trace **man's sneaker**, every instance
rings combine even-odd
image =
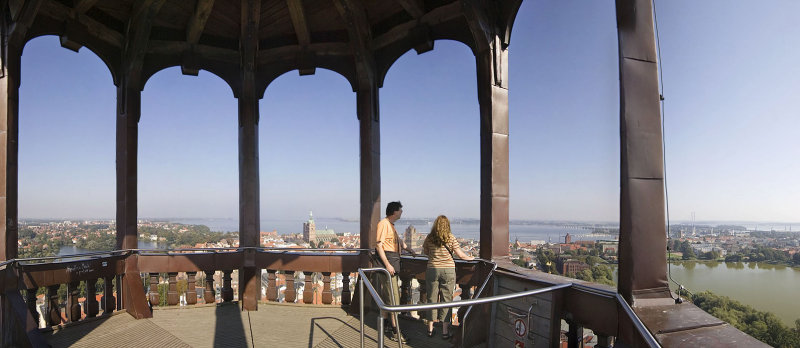
[[[399,335],[392,330],[389,334],[388,332],[388,338],[393,341],[397,341],[399,336],[402,343],[405,344],[408,342],[408,339],[401,334],[399,334]]]

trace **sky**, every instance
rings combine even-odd
[[[799,221],[800,119],[795,103],[800,77],[800,48],[792,44],[800,34],[794,15],[800,11],[800,2],[792,1],[656,0],[663,80],[667,191],[671,221],[687,221],[693,212],[698,221]],[[561,1],[525,0],[517,16],[509,47],[510,218],[533,220],[619,221],[619,106],[618,55],[614,1]],[[23,54],[20,96],[19,211],[20,218],[113,218],[115,211],[115,90],[108,68],[86,47],[75,53],[59,46],[58,37],[46,36],[29,41]],[[402,200],[406,217],[432,217],[440,214],[471,219],[479,216],[479,127],[474,56],[463,43],[437,40],[433,51],[418,56],[412,49],[393,65],[380,92],[382,202]],[[198,77],[182,76],[178,67],[161,70],[148,81],[142,94],[142,114],[139,126],[138,215],[142,218],[237,218],[238,209],[237,103],[229,87],[219,78],[203,70]],[[345,78],[331,71],[318,68],[314,76],[299,76],[295,70],[272,81],[260,103],[259,143],[261,219],[304,220],[311,209],[317,217],[359,218],[359,160],[356,97]]]

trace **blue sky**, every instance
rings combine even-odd
[[[694,211],[698,220],[771,221],[800,222],[799,197],[800,120],[794,101],[798,92],[800,51],[792,43],[800,34],[792,14],[800,13],[800,3],[789,1],[737,1],[677,1],[657,1],[666,100],[665,137],[670,215],[673,220],[688,220]],[[525,1],[517,17],[510,46],[510,214],[512,219],[617,221],[619,212],[619,97],[617,44],[614,1]],[[115,89],[105,65],[87,48],[76,54],[60,47],[56,37],[41,37],[29,42],[24,51],[20,104],[20,217],[113,217],[115,210]],[[412,51],[400,58],[389,72],[380,92],[382,201],[401,200],[407,217],[428,217],[440,214],[456,217],[479,216],[479,131],[474,57],[463,43],[437,40],[434,51],[419,55]],[[178,68],[169,68],[150,78],[142,95],[142,114],[139,130],[139,217],[238,217],[237,103],[226,83],[204,71],[198,77],[182,76]],[[358,125],[355,113],[355,97],[344,77],[319,68],[316,75],[300,77],[292,71],[272,82],[260,103],[260,138],[261,218],[303,220],[311,209],[320,217],[358,218],[359,177]]]

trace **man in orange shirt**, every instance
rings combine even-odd
[[[412,249],[407,247],[406,243],[400,239],[394,226],[394,222],[400,219],[403,211],[401,203],[398,201],[388,203],[386,209],[386,217],[378,223],[377,228],[376,252],[383,265],[391,275],[390,279],[392,283],[390,287],[383,286],[385,300],[391,305],[397,305],[399,300],[398,273],[400,270],[400,250],[408,250],[412,255],[416,255]],[[393,330],[389,332],[390,339],[396,340],[399,339],[406,343],[406,339],[397,331],[397,326],[393,315],[391,317],[391,322]],[[381,280],[386,284],[386,278],[382,276]]]

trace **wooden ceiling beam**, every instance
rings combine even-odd
[[[189,22],[186,33],[187,38],[187,42],[191,45],[197,44],[204,30],[207,21],[211,13],[214,4],[214,0],[198,0],[193,14]]]
[[[137,0],[126,28],[125,44],[123,50],[123,72],[134,86],[141,88],[141,74],[143,62],[146,52],[153,21],[157,15],[166,0]]]
[[[421,25],[425,25],[429,27],[434,27],[439,24],[450,21],[456,18],[463,17],[463,14],[461,10],[462,6],[461,2],[458,1],[436,8],[425,14],[418,19],[397,25],[387,32],[374,38],[371,45],[375,49],[380,49],[405,38],[415,28]]]
[[[77,22],[84,27],[89,34],[100,40],[108,43],[116,47],[122,47],[124,40],[123,34],[114,30],[84,14],[77,15]],[[59,21],[67,21],[71,10],[65,5],[59,2],[51,0],[44,1],[40,9],[40,14],[44,15]]]
[[[38,12],[43,0],[27,0],[23,2],[21,1],[12,1],[8,3],[12,12],[13,26],[9,33],[9,42],[14,45],[24,45],[25,35],[32,24]]]
[[[307,21],[306,20],[305,12],[302,4],[302,0],[286,0],[290,15],[296,34],[298,42],[300,46],[306,46],[310,44],[310,35]]]
[[[405,10],[408,13],[415,19],[418,19],[424,15],[425,13],[423,4],[421,0],[396,0]]]
[[[73,10],[75,15],[78,15],[86,13],[89,9],[95,5],[98,0],[75,0],[74,3]]]
[[[359,83],[370,84],[377,78],[376,74],[377,72],[375,63],[371,48],[371,28],[367,16],[366,11],[360,2],[353,0],[334,0],[335,6],[346,24],[351,46],[355,57],[356,71]]]

